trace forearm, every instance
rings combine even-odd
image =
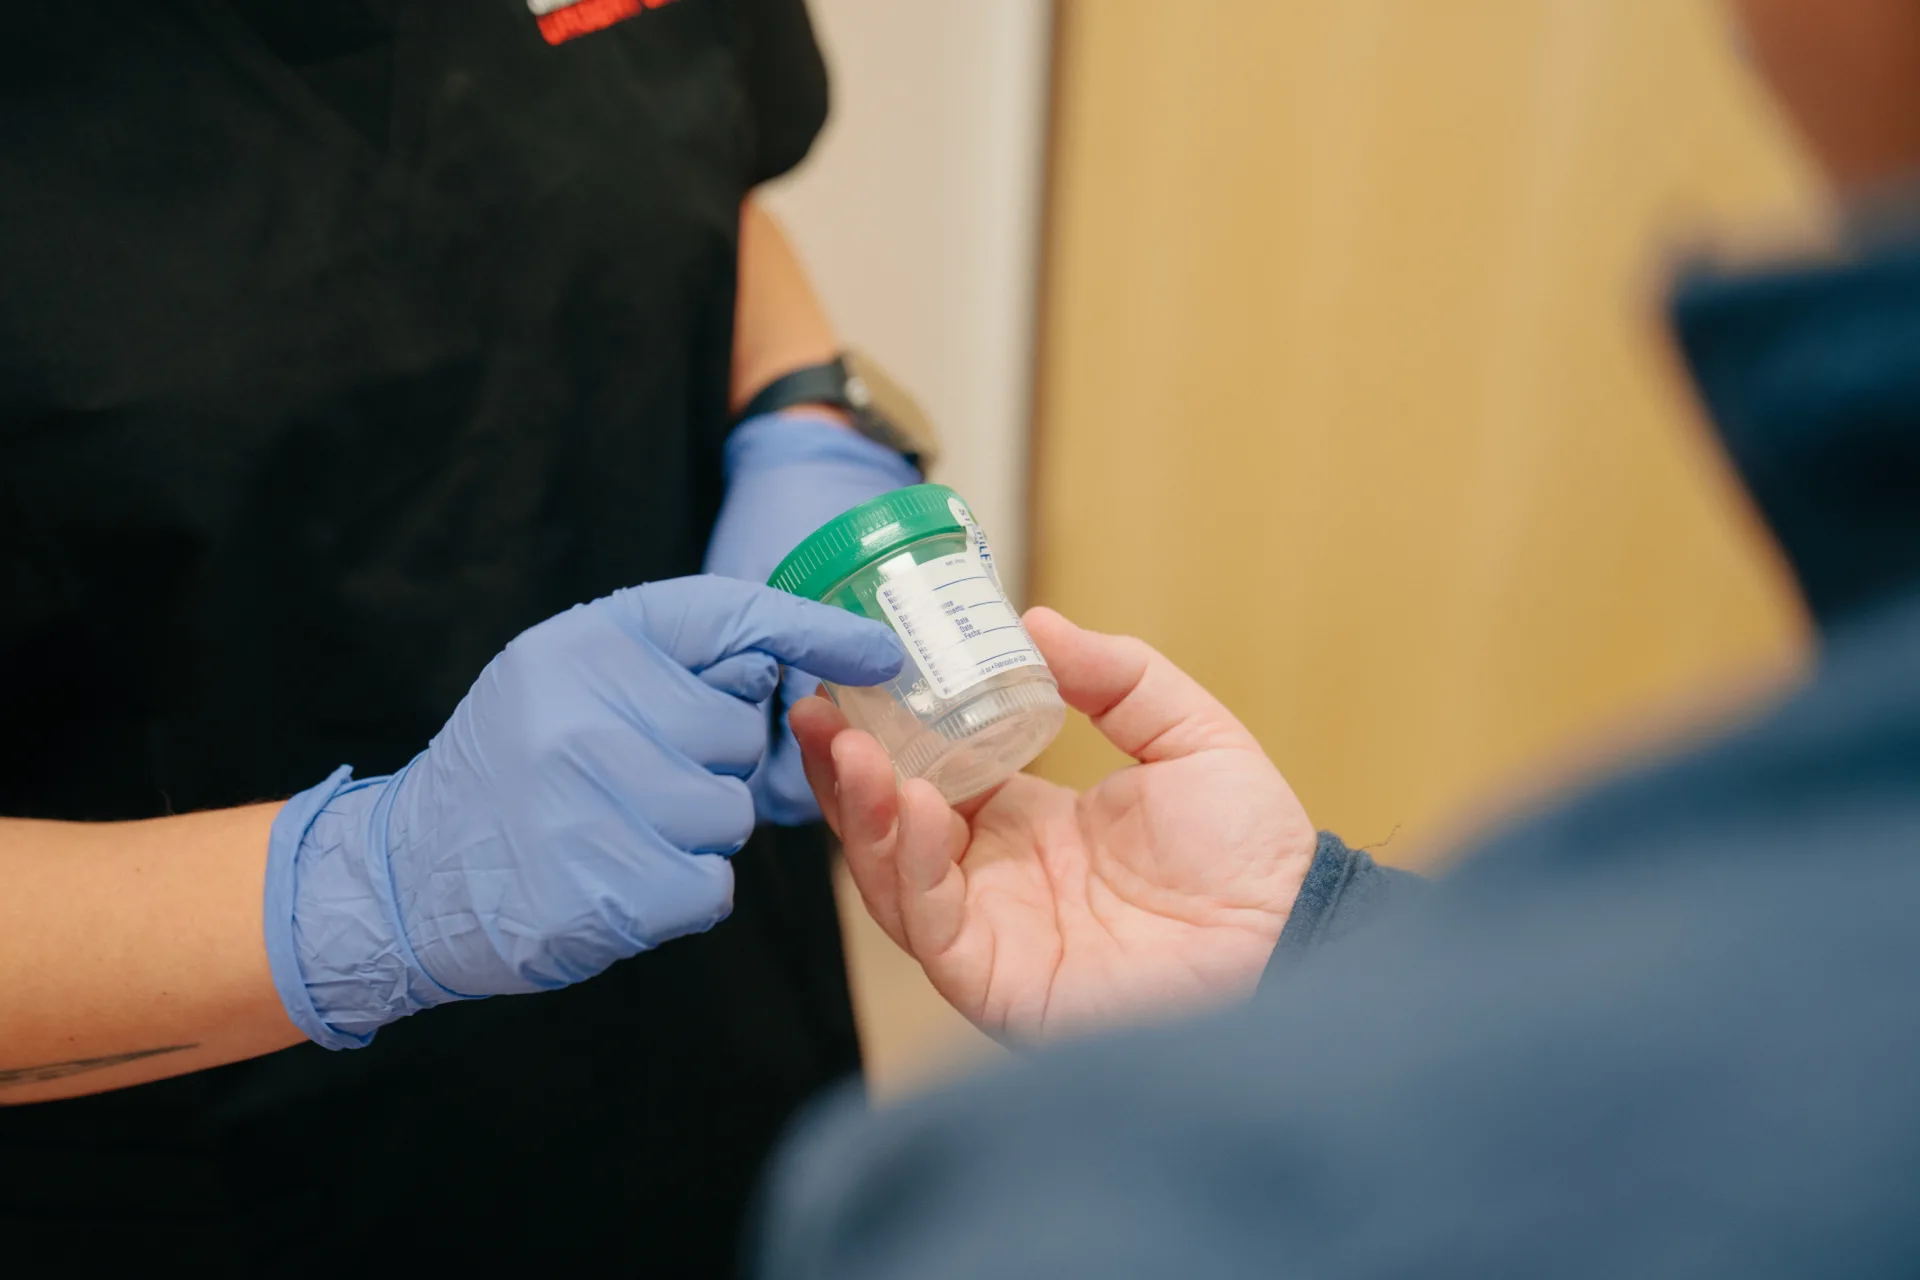
[[[922,475],[902,455],[855,430],[846,412],[826,405],[787,404],[738,424],[728,436],[724,457],[726,498],[709,544],[706,568],[712,573],[761,583],[800,540],[830,518],[881,493],[920,481]],[[774,219],[749,198],[741,207],[738,291],[731,396],[736,415],[771,383],[792,372],[832,361],[839,353],[835,335],[790,244]]]
[[[0,1081],[0,1104],[33,1102],[126,1086],[258,1055],[301,1040],[274,988],[263,939],[262,898],[270,826],[279,805],[264,805],[137,822],[89,824],[0,819]]]
[[[758,391],[785,373],[832,360],[840,349],[834,331],[795,251],[777,221],[751,197],[742,203],[739,233],[738,277],[730,397],[731,411],[738,414]]]

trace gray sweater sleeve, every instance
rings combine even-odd
[[[1268,979],[1299,961],[1311,949],[1320,947],[1369,924],[1396,903],[1425,890],[1426,880],[1409,872],[1381,866],[1364,851],[1351,849],[1335,833],[1321,832],[1315,856],[1265,972]]]
[[[1305,1142],[1313,1126],[1345,1118],[1288,1110],[1291,1090],[1275,1088],[1270,1059],[1350,1051],[1350,1036],[1321,1029],[1294,1036],[1281,1018],[1247,1009],[1199,1023],[1152,1024],[1115,1038],[1070,1042],[1032,1059],[1014,1073],[987,1074],[862,1121],[863,1099],[854,1090],[822,1109],[774,1161],[763,1232],[751,1247],[764,1280],[1020,1280],[1089,1275],[1105,1278],[1258,1274],[1292,1265],[1291,1274],[1334,1274],[1324,1255],[1289,1258],[1267,1248],[1278,1215],[1309,1244],[1336,1231],[1362,1198],[1331,1204],[1313,1190],[1344,1149]],[[1369,926],[1428,887],[1420,877],[1382,866],[1324,832],[1303,884],[1255,1003],[1309,997],[1323,984],[1275,979],[1316,949]],[[1211,1051],[1177,1068],[1144,1056],[1152,1043],[1169,1053],[1253,1026],[1273,1039],[1245,1066],[1257,1102],[1222,1103]],[[1363,1022],[1377,992],[1337,1000],[1339,1017]],[[1244,1127],[1270,1110],[1287,1118],[1253,1143]],[[1249,1235],[1264,1262],[1229,1266],[1224,1259],[1246,1259]],[[1338,1077],[1369,1097],[1362,1073],[1346,1070]],[[1312,1223],[1308,1231],[1288,1217],[1297,1201]],[[1397,922],[1382,922],[1379,941],[1394,940]],[[1258,1176],[1241,1176],[1240,1163],[1260,1166]]]

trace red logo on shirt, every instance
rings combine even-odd
[[[596,32],[636,16],[644,10],[660,8],[674,0],[527,0],[529,9],[535,14],[539,30],[548,44],[556,46],[569,40]]]

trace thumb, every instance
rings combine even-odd
[[[1205,688],[1144,641],[1085,630],[1051,609],[1033,608],[1024,616],[1024,623],[1058,681],[1064,701],[1087,716],[1115,747],[1144,763],[1183,757],[1204,750],[1224,748],[1262,750],[1249,731]]]

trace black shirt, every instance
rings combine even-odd
[[[393,771],[427,742],[489,657],[523,627],[619,585],[695,571],[720,499],[739,202],[749,187],[800,159],[825,115],[825,77],[800,0],[677,0],[556,48],[543,40],[524,0],[102,0],[12,14],[0,66],[0,813],[95,820],[148,816],[285,796],[347,761],[363,776]],[[740,1209],[764,1151],[797,1103],[857,1062],[821,836],[763,832],[739,858],[738,912],[728,924],[558,995],[473,1002],[386,1029],[368,1051],[333,1055],[311,1047],[114,1095],[0,1111],[0,1241],[79,1266],[121,1257],[287,1274],[357,1265],[596,1262],[677,1274],[727,1268]]]

